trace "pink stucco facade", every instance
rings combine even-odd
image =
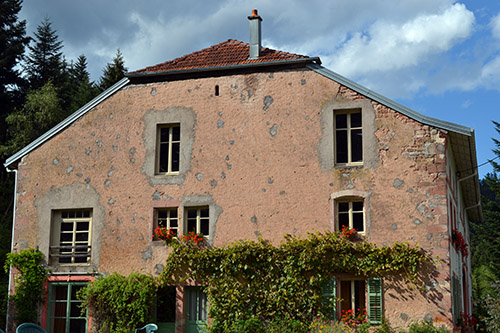
[[[451,260],[449,199],[452,192],[449,174],[449,131],[419,122],[309,69],[291,68],[284,70],[268,70],[150,83],[128,84],[20,160],[18,164],[14,241],[14,251],[37,246],[48,259],[53,211],[76,208],[92,208],[92,257],[90,265],[77,267],[53,266],[54,271],[69,276],[97,272],[101,274],[140,272],[159,275],[169,252],[160,241],[152,241],[154,208],[175,207],[179,209],[181,233],[185,207],[207,206],[210,210],[210,242],[217,247],[241,239],[256,239],[260,236],[278,244],[286,233],[304,236],[307,232],[336,230],[335,200],[347,197],[363,198],[365,205],[365,240],[381,245],[404,241],[418,245],[438,260],[432,269],[425,272],[421,288],[410,290],[402,287],[399,281],[383,281],[384,315],[393,326],[404,327],[413,321],[432,319],[436,325],[452,327]],[[335,110],[360,109],[363,115],[363,165],[354,167],[337,167],[333,158],[333,130],[331,120]],[[174,177],[154,174],[156,125],[170,122],[181,123],[181,175]],[[183,330],[183,309],[181,301],[177,310],[178,332]],[[471,278],[464,272],[466,284]],[[460,264],[467,267],[467,259]]]

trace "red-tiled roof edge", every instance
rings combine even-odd
[[[128,73],[128,77],[163,75],[186,72],[207,71],[239,68],[246,67],[254,67],[298,63],[322,63],[318,57],[310,57],[271,49],[263,47],[261,51],[262,56],[257,59],[248,59],[249,53],[249,44],[235,40],[229,38],[229,40],[189,54],[174,59],[169,61]]]

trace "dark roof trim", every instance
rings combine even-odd
[[[445,121],[423,115],[405,106],[387,98],[356,83],[328,69],[315,64],[305,66],[310,69],[347,87],[362,94],[367,97],[407,116],[421,123],[454,132],[471,137],[472,135],[472,130],[468,127]]]
[[[277,61],[261,62],[256,62],[241,64],[216,67],[196,68],[176,70],[159,71],[151,72],[135,72],[127,73],[126,76],[130,78],[148,77],[157,76],[163,76],[181,74],[188,74],[200,72],[220,71],[227,70],[231,70],[248,68],[263,67],[271,66],[288,65],[304,64],[315,63],[319,65],[322,63],[319,57],[312,57],[310,58],[293,59]]]
[[[124,78],[116,83],[79,109],[38,138],[13,155],[5,161],[4,166],[7,168],[30,152],[38,147],[55,135],[64,129],[90,110],[122,88],[124,86],[129,83],[129,78]]]

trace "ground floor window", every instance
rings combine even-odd
[[[88,321],[87,316],[82,315],[80,306],[81,302],[76,296],[78,291],[87,285],[86,283],[82,282],[75,283],[57,282],[53,282],[49,284],[48,321],[47,328],[48,332],[61,333],[83,333],[87,332]]]
[[[323,295],[323,302],[325,315],[331,319],[340,318],[341,315],[347,312],[351,313],[355,315],[362,314],[366,311],[368,321],[372,324],[380,324],[382,319],[383,310],[382,303],[382,280],[379,278],[357,279],[341,279],[331,278],[325,284],[322,291]]]

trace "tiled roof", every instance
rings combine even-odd
[[[262,47],[260,55],[258,59],[249,60],[249,44],[235,40],[229,39],[229,40],[166,62],[132,72],[129,74],[151,73],[203,68],[213,68],[256,63],[264,63],[284,61],[288,60],[307,59],[312,59],[307,56],[300,55],[284,52]]]

